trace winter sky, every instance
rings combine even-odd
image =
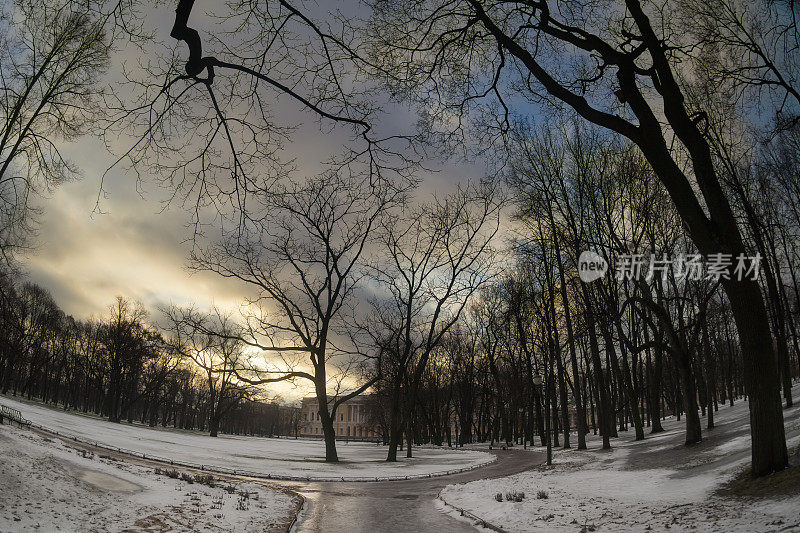
[[[83,170],[83,180],[61,185],[39,202],[43,210],[35,249],[23,259],[22,266],[29,279],[49,289],[63,310],[79,318],[103,315],[117,294],[142,302],[154,320],[158,320],[158,307],[168,304],[195,304],[200,307],[219,306],[235,310],[248,292],[241,284],[222,279],[212,274],[189,274],[187,264],[190,215],[179,205],[163,205],[169,193],[147,177],[139,184],[134,173],[118,167],[107,174],[103,183],[104,194],[99,197],[102,175],[115,159],[97,138],[86,137],[64,147],[65,151]],[[301,165],[306,154],[324,153],[337,143],[335,136],[322,132],[310,113],[299,111],[296,104],[287,101],[276,104],[281,117],[294,124],[313,124],[297,131],[287,155],[300,158]],[[446,192],[455,181],[468,177],[481,177],[476,173],[450,163],[439,172],[425,176],[421,196],[430,191]],[[144,26],[156,32],[156,38],[172,45],[169,35],[173,2],[149,13]],[[224,5],[207,1],[197,1],[191,21],[204,38],[213,27],[202,13],[222,9]],[[412,111],[400,109],[383,116],[382,121],[386,127],[411,128],[414,120]],[[133,47],[119,51],[112,59],[110,76],[117,76],[124,61],[132,61]]]

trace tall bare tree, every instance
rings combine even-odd
[[[469,185],[442,199],[436,199],[402,216],[387,219],[381,238],[386,258],[374,265],[373,276],[380,285],[387,287],[388,294],[381,294],[375,304],[378,330],[376,342],[383,351],[382,370],[389,382],[390,396],[390,433],[388,461],[394,461],[401,441],[404,422],[407,441],[407,456],[411,458],[414,412],[418,390],[431,354],[459,319],[472,297],[492,276],[492,241],[499,229],[501,202],[495,191],[487,187]]]
[[[374,377],[363,383],[344,383],[340,372],[356,370],[353,361],[363,361],[365,356],[360,347],[349,345],[345,318],[353,308],[364,275],[363,258],[365,251],[374,240],[377,221],[400,193],[395,189],[370,186],[369,177],[337,173],[313,177],[302,183],[288,184],[282,189],[262,196],[261,218],[238,227],[217,244],[194,253],[192,267],[240,281],[254,293],[243,305],[243,329],[238,332],[219,330],[196,319],[193,325],[200,332],[222,338],[234,339],[265,354],[261,363],[237,368],[237,379],[253,385],[303,379],[310,381],[315,391],[326,444],[326,461],[338,461],[333,423],[339,405],[373,385]],[[332,382],[349,385],[347,393],[328,397]]]
[[[50,0],[43,2],[17,0],[0,4],[0,251],[6,263],[10,263],[16,250],[23,246],[35,228],[34,219],[37,211],[34,197],[46,193],[59,184],[78,177],[80,168],[63,155],[63,141],[71,141],[91,130],[95,121],[103,115],[101,77],[108,65],[110,45],[105,29],[105,21],[85,5],[67,0]]]
[[[374,1],[373,33],[375,70],[399,93],[426,103],[432,125],[451,131],[461,123],[452,116],[468,118],[480,98],[492,96],[497,106],[483,125],[495,127],[499,134],[509,130],[510,108],[520,97],[538,102],[550,101],[570,107],[584,119],[630,140],[638,147],[669,194],[694,244],[702,254],[748,255],[740,227],[722,185],[703,127],[704,109],[692,107],[682,87],[678,59],[685,43],[671,21],[670,11],[639,0],[585,3],[565,9],[555,9],[547,2],[503,2],[472,0],[434,0],[413,5]],[[767,309],[757,280],[723,280],[723,288],[730,302],[745,357],[747,388],[749,392],[753,475],[764,475],[785,468],[788,463],[775,353]]]

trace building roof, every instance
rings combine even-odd
[[[376,395],[368,392],[368,394],[361,394],[350,399],[345,402],[362,401],[366,400],[371,399]],[[318,401],[316,396],[307,396],[302,398],[302,403],[304,404]],[[336,400],[338,398],[335,396],[329,396],[328,401],[329,403]]]

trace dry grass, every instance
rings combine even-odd
[[[794,496],[800,494],[800,446],[790,456],[790,466],[783,471],[759,478],[753,478],[748,467],[722,486],[717,491],[720,495],[732,497],[767,497]]]

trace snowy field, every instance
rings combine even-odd
[[[26,429],[4,425],[0,429],[0,471],[2,475],[2,487],[0,491],[0,532],[30,531],[64,531],[79,532],[102,531],[283,531],[292,518],[299,501],[289,493],[258,484],[233,484],[214,480],[211,485],[171,478],[147,468],[79,451],[57,439],[48,439]]]
[[[95,418],[73,414],[38,404],[19,401],[9,397],[0,396],[0,403],[20,410],[26,418],[35,424],[82,441],[129,450],[151,457],[198,465],[227,472],[252,473],[265,476],[299,478],[314,480],[355,480],[369,478],[389,479],[433,475],[476,467],[493,461],[496,456],[483,452],[425,448],[416,450],[412,459],[401,457],[397,463],[385,463],[387,447],[369,443],[348,443],[336,441],[340,464],[324,463],[324,443],[320,440],[273,439],[224,435],[214,438],[197,433],[151,428],[140,425],[116,424]]]
[[[588,437],[588,451],[555,450],[553,467],[541,466],[534,470],[508,477],[447,486],[439,495],[454,515],[461,514],[452,507],[466,510],[478,517],[506,530],[515,532],[688,530],[726,532],[800,531],[800,488],[791,496],[753,499],[723,497],[715,494],[716,489],[748,465],[750,456],[747,402],[739,401],[734,407],[722,406],[715,415],[716,428],[706,431],[703,417],[703,442],[693,447],[684,447],[684,422],[670,419],[664,422],[665,432],[654,436],[647,434],[645,441],[633,442],[633,430],[612,441],[613,451],[602,452],[597,437]],[[800,405],[784,411],[790,455],[800,444]],[[524,492],[525,497],[521,502],[505,501],[505,493]],[[546,491],[547,498],[536,498],[539,491]],[[502,503],[495,500],[496,493],[504,494]],[[795,387],[794,397],[798,398],[800,387]]]

